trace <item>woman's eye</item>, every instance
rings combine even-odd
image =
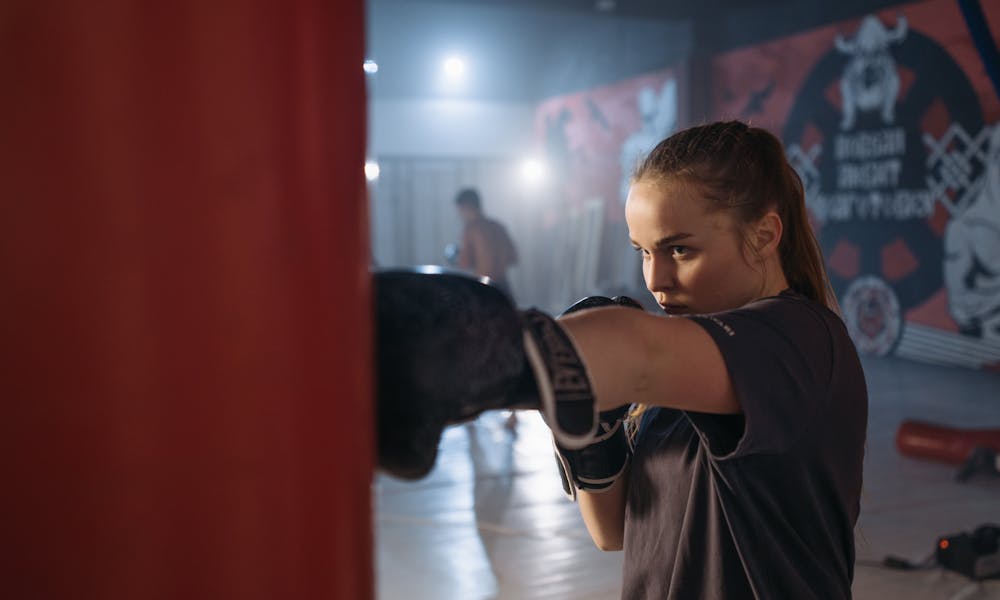
[[[672,246],[671,249],[671,253],[675,256],[683,256],[687,254],[689,250],[686,246]]]
[[[649,253],[645,249],[638,247],[634,247],[634,250],[641,255],[643,259],[647,259],[649,257]]]

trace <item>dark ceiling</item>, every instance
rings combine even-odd
[[[436,0],[389,0],[396,4],[446,4],[472,6],[517,7],[629,17],[675,20],[702,18],[712,19],[728,13],[744,15],[750,12],[771,11],[780,11],[790,16],[812,18],[825,22],[894,4],[901,4],[899,0],[893,2],[874,0]]]
[[[372,78],[370,90],[373,99],[429,98],[445,96],[506,102],[529,102],[555,95],[585,89],[661,69],[697,54],[710,54],[779,37],[906,3],[894,0],[368,0],[368,54],[380,64],[379,74]],[[454,50],[464,52],[475,65],[475,80],[459,92],[443,92],[435,82],[442,53]]]

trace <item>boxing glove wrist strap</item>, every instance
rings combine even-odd
[[[580,449],[592,442],[598,427],[598,413],[588,373],[579,353],[567,333],[552,317],[533,308],[521,312],[524,335],[525,354],[533,375],[542,414],[553,433],[555,440],[560,446],[570,449]]]
[[[595,438],[586,447],[571,449],[561,444],[554,436],[555,452],[563,490],[571,500],[575,501],[577,489],[596,494],[607,491],[624,472],[630,460],[631,452],[624,425],[624,419],[628,411],[628,405],[600,413],[598,429]],[[589,296],[576,302],[561,314],[565,315],[587,309],[614,306],[628,307],[643,310],[639,303],[625,295],[612,298],[600,296]]]

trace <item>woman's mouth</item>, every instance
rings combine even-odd
[[[678,304],[660,304],[661,308],[668,314],[672,315],[679,314],[684,314],[688,310],[686,305]]]

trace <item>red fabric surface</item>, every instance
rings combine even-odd
[[[154,2],[13,0],[0,7],[0,313],[3,414],[0,427],[4,560],[4,598],[364,598],[373,596],[370,486],[373,461],[367,218],[364,177],[363,1]]]

